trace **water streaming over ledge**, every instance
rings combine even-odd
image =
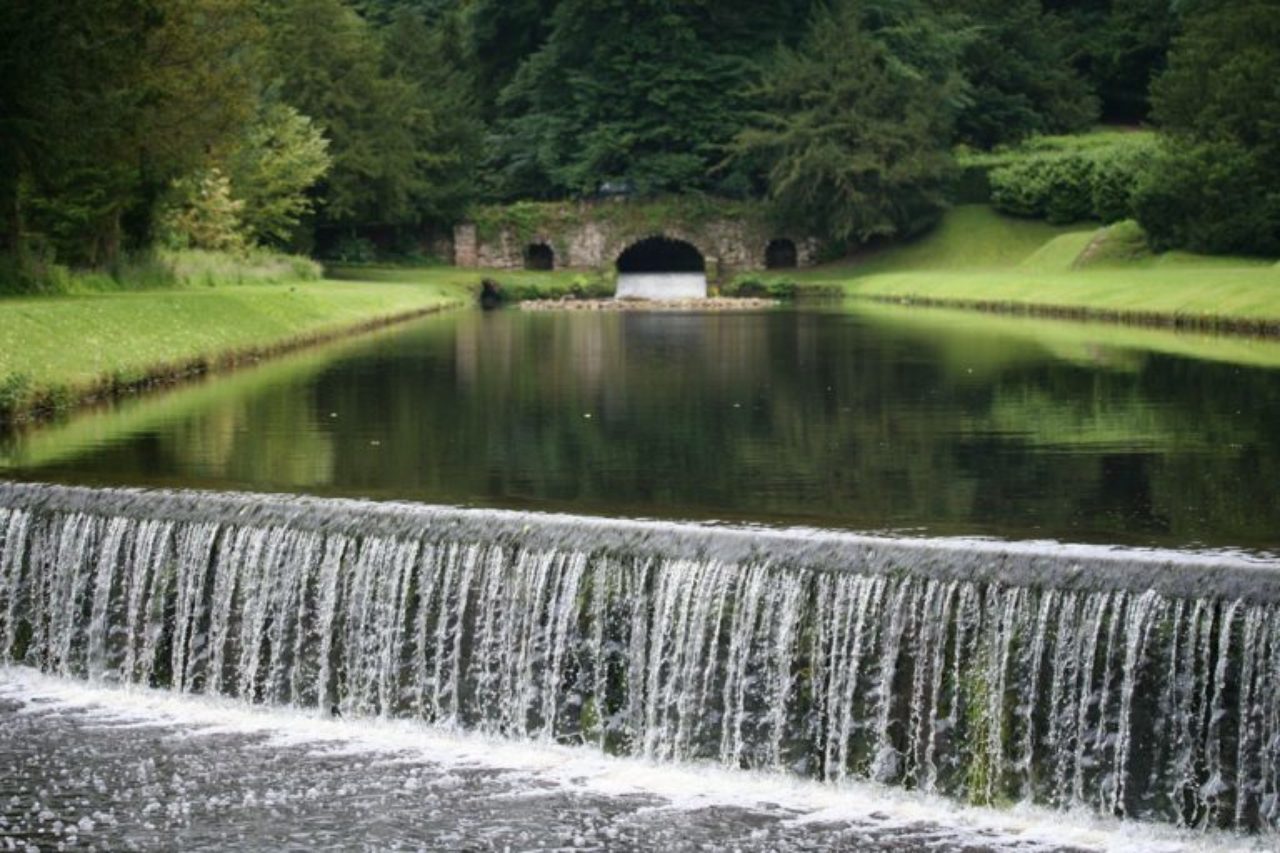
[[[1232,557],[1033,544],[893,539],[814,531],[757,530],[261,495],[109,490],[0,483],[0,656],[59,674],[362,715],[412,717],[514,737],[578,743],[660,759],[711,759],[730,767],[780,769],[824,779],[864,777],[984,803],[1023,800],[1190,825],[1273,831],[1280,826],[1280,565]]]
[[[616,295],[619,299],[672,300],[687,299],[702,299],[707,297],[707,280],[704,272],[653,272],[647,273],[625,272],[618,275]]]

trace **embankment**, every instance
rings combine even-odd
[[[1089,224],[1061,227],[1003,216],[985,206],[963,206],[950,211],[936,230],[916,241],[888,247],[830,265],[788,274],[799,292],[837,290],[853,298],[1083,320],[1100,320],[1147,326],[1271,336],[1280,336],[1280,268],[1267,259],[1202,256],[1179,252],[1152,254],[1132,222],[1101,229]]]
[[[35,417],[153,385],[233,367],[298,348],[462,304],[469,297],[463,288],[444,283],[387,283],[313,281],[297,283],[54,297],[17,298],[0,301],[0,420]]]

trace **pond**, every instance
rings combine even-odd
[[[1280,551],[1280,343],[856,303],[741,313],[456,312],[80,416],[67,422],[6,437],[0,445],[0,477],[58,482],[297,492],[614,516],[734,521],[904,533]]]

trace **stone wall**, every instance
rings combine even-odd
[[[804,235],[775,232],[759,218],[709,218],[695,223],[674,222],[655,225],[644,217],[624,217],[602,212],[596,206],[583,204],[574,208],[572,216],[545,217],[545,221],[524,222],[522,227],[506,223],[481,229],[474,223],[460,224],[454,231],[454,257],[456,266],[517,270],[525,266],[525,252],[530,245],[545,244],[553,248],[556,269],[612,269],[620,253],[638,241],[652,237],[682,240],[695,246],[706,260],[708,276],[714,278],[736,272],[766,269],[766,249],[773,239],[789,239],[795,244],[798,267],[814,264],[818,242]]]

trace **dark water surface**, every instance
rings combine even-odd
[[[932,534],[1280,550],[1280,344],[915,309],[852,306],[725,314],[459,312],[442,316],[30,432],[0,441],[0,477],[82,483],[289,491],[607,515],[728,520]]]

